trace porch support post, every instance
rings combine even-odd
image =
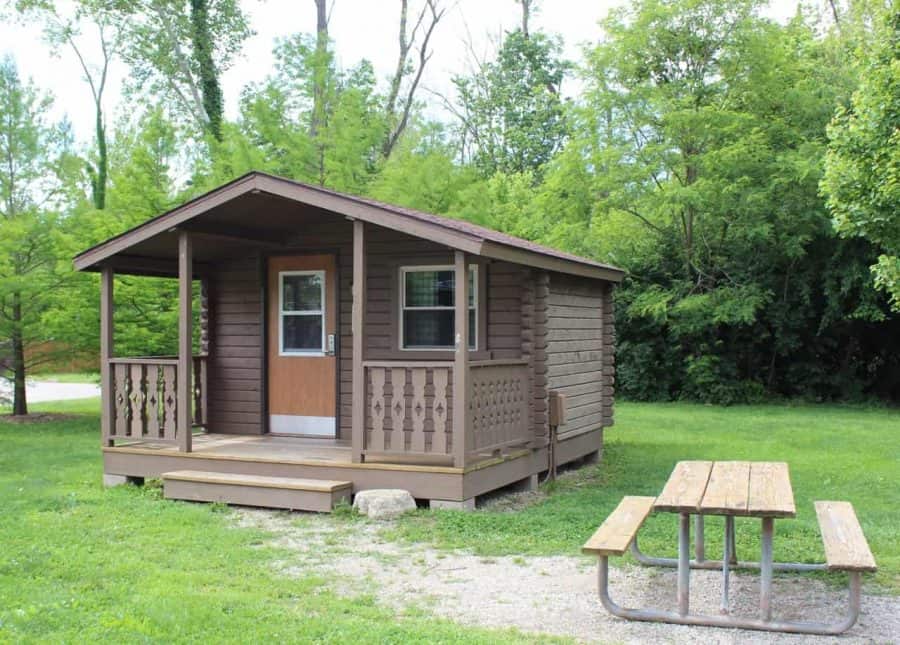
[[[112,367],[109,361],[114,355],[114,269],[109,266],[104,266],[101,271],[100,284],[101,288],[100,307],[100,361],[101,383],[101,424],[102,446],[112,446],[115,442],[110,438],[113,434],[113,427],[115,416],[115,402],[114,398],[115,388]]]
[[[192,355],[192,240],[189,232],[180,229],[178,236],[179,322],[179,332],[177,378],[177,410],[176,427],[179,449],[183,452],[192,452],[192,364],[193,360]]]
[[[469,355],[469,341],[468,337],[469,323],[468,303],[469,295],[468,271],[465,251],[455,251],[454,259],[455,299],[455,347],[453,381],[453,444],[454,466],[460,468],[465,466],[469,445],[468,447]]]
[[[352,344],[352,422],[351,449],[352,463],[364,462],[365,418],[366,390],[364,361],[364,338],[366,303],[366,265],[365,242],[365,226],[363,221],[353,220],[353,266],[352,289],[352,318],[351,322]]]

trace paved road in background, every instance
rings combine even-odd
[[[26,395],[29,403],[35,402],[80,399],[100,396],[100,388],[98,384],[76,383],[69,383],[28,381],[26,385],[27,390]],[[0,400],[12,398],[12,382],[0,378]]]

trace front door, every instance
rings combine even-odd
[[[269,427],[270,433],[327,437],[336,437],[336,326],[337,322],[336,263],[333,255],[296,255],[272,257],[268,260],[268,391]]]

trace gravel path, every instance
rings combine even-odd
[[[260,527],[275,534],[274,543],[288,548],[297,556],[280,564],[287,575],[323,574],[334,580],[336,592],[346,595],[374,594],[380,603],[401,610],[414,606],[459,623],[491,627],[515,627],[525,632],[568,636],[583,642],[746,643],[900,643],[900,597],[864,595],[859,622],[841,638],[829,638],[633,622],[611,617],[600,605],[596,593],[596,566],[588,558],[563,556],[549,557],[481,557],[459,552],[438,551],[424,545],[389,542],[379,535],[384,525],[366,521],[341,522],[322,516],[244,509],[238,511],[241,525]],[[775,617],[798,620],[832,620],[843,613],[847,594],[815,580],[775,577]],[[674,609],[675,571],[633,566],[611,568],[611,594],[619,604]],[[691,609],[717,613],[720,589],[718,572],[694,571],[691,577]],[[733,573],[731,598],[734,612],[754,616],[758,600],[758,579]]]

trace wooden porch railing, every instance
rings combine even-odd
[[[460,429],[454,426],[452,397],[455,366],[451,361],[428,362],[422,361],[364,361],[366,391],[365,402],[365,426],[363,454],[422,456],[452,458]],[[527,361],[516,359],[470,362],[468,412],[465,427],[468,456],[484,456],[510,447],[527,445],[532,439],[533,427],[529,402],[529,367]]]
[[[365,361],[366,405],[365,443],[363,453],[452,456],[452,362],[384,361]]]
[[[532,438],[532,426],[529,401],[529,367],[526,360],[513,359],[501,360],[470,362],[470,387],[468,428],[470,452],[483,454],[497,451],[514,446],[527,444]]]
[[[106,440],[152,441],[158,443],[176,443],[181,430],[177,425],[177,358],[168,356],[149,357],[112,358],[108,360],[112,379],[113,405],[114,416]],[[207,421],[206,404],[207,382],[207,355],[193,356],[192,411],[192,427],[205,426]]]

